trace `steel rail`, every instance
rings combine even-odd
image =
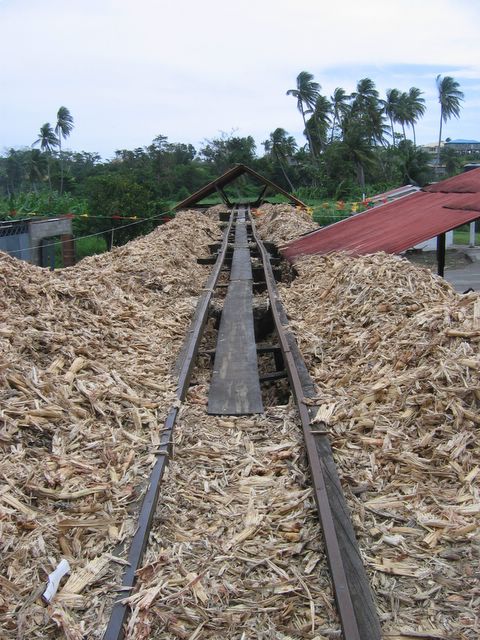
[[[173,432],[179,409],[176,402],[170,409],[165,420],[156,456],[156,460],[149,479],[149,484],[140,509],[136,531],[132,539],[128,554],[128,563],[124,572],[121,589],[128,593],[119,595],[115,601],[103,640],[122,640],[124,636],[124,625],[127,619],[128,607],[123,601],[129,594],[134,585],[136,573],[140,566],[147,543],[153,518],[157,505],[161,483],[168,461]],[[224,263],[235,212],[233,211],[230,217],[229,223],[224,233],[223,239],[214,268],[204,288],[204,292],[199,300],[192,324],[185,341],[185,347],[183,357],[178,376],[177,401],[184,401],[188,388],[189,382],[206,321],[214,289],[218,281]]]
[[[263,263],[267,288],[275,327],[292,391],[294,395],[300,417],[317,508],[322,528],[337,607],[345,640],[381,640],[381,630],[375,605],[360,553],[328,439],[326,425],[311,427],[312,420],[305,399],[315,396],[314,383],[309,375],[293,334],[285,328],[288,323],[277,289],[268,253],[257,235],[254,222],[249,215],[252,225],[252,235],[259,248]]]

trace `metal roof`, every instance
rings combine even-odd
[[[370,202],[379,203],[385,200],[385,202],[395,200],[399,198],[407,196],[420,190],[420,187],[413,185],[409,184],[395,189],[390,190],[380,194],[366,198]]]
[[[396,201],[367,211],[321,229],[288,244],[280,251],[289,261],[306,254],[323,254],[335,251],[347,251],[358,255],[384,251],[388,253],[399,253],[419,243],[464,224],[479,218],[480,214],[478,210],[464,210],[456,208],[456,194],[419,192]]]
[[[448,204],[444,205],[447,209],[452,209],[474,211],[480,212],[480,191],[479,193],[475,193],[455,194],[455,199],[453,204]]]
[[[460,193],[480,193],[480,167],[479,169],[475,169],[441,181],[423,188],[424,191],[429,192]]]
[[[276,193],[282,194],[294,205],[306,208],[305,204],[282,188],[247,166],[242,164],[237,164],[219,177],[185,199],[177,204],[174,208],[177,210],[197,205],[203,199],[217,192],[222,196],[222,199],[228,203],[228,199],[223,191],[224,187],[238,178],[242,175],[247,174],[263,185],[263,190],[254,204],[258,205],[263,199],[266,189],[269,188]]]
[[[453,139],[455,140],[450,140],[445,142],[446,145],[453,144],[480,144],[480,141],[475,140],[471,139]]]

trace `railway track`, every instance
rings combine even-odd
[[[206,412],[212,416],[259,416],[264,412],[265,386],[287,377],[296,404],[298,428],[302,431],[308,466],[309,479],[321,527],[340,626],[344,640],[376,640],[381,638],[379,621],[329,443],[328,426],[316,416],[321,403],[292,334],[276,288],[274,259],[257,235],[248,207],[238,206],[226,219],[222,243],[211,247],[216,254],[204,261],[213,263],[212,272],[199,299],[194,317],[176,365],[178,380],[177,399],[167,415],[149,482],[138,516],[138,525],[130,546],[120,594],[116,601],[103,640],[120,640],[128,635],[133,627],[128,621],[132,591],[144,558],[157,507],[165,498],[161,492],[162,481],[172,449],[173,433],[181,407],[192,385],[192,375],[195,369],[195,385],[210,378],[210,373],[199,371],[199,352],[205,362],[213,361]],[[259,344],[259,323],[254,314],[255,296],[258,292],[267,297],[268,321],[272,329],[266,341]],[[214,300],[222,304],[216,344],[209,344],[212,338],[207,327]],[[199,619],[195,633],[184,637],[202,637],[201,632],[209,620]],[[258,358],[275,365],[273,370],[258,371]],[[141,637],[160,637],[148,634],[148,624]],[[198,574],[187,574],[196,576],[189,582],[197,584]],[[310,607],[316,608],[314,600],[310,595]],[[248,422],[255,431],[255,419]],[[253,521],[252,529],[259,525]]]

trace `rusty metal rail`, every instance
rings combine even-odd
[[[292,333],[287,329],[288,321],[280,300],[268,253],[256,232],[252,220],[252,233],[261,253],[275,328],[293,394],[297,405],[302,427],[316,503],[325,541],[325,546],[339,615],[345,640],[381,640],[381,630],[376,607],[365,570],[329,442],[327,425],[323,423],[312,425],[314,406],[306,404],[304,400],[316,398],[314,383],[309,374]]]
[[[137,527],[131,543],[128,555],[128,562],[122,579],[122,593],[116,598],[103,640],[121,640],[124,636],[124,625],[127,617],[128,606],[122,602],[130,593],[135,581],[136,573],[139,568],[147,544],[153,518],[157,505],[161,483],[168,461],[174,428],[179,409],[176,404],[170,408],[163,427],[156,456],[156,460],[149,480],[149,484],[140,509]],[[191,327],[187,335],[178,365],[178,377],[177,400],[183,401],[187,393],[190,378],[207,318],[214,289],[220,275],[225,260],[234,214],[232,213],[229,223],[224,233],[222,244],[213,271],[207,282],[203,293],[199,300]]]

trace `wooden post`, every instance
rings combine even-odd
[[[444,276],[445,263],[446,245],[446,234],[442,233],[437,236],[437,272],[439,276]]]
[[[224,190],[217,185],[215,185],[215,188],[224,203],[225,204],[230,208],[232,206]]]
[[[257,203],[260,205],[261,205],[266,192],[268,188],[268,187],[267,183],[263,188],[259,195],[259,196],[256,202]]]
[[[61,235],[62,249],[62,256],[63,266],[67,267],[75,265],[75,248],[73,235],[67,234]]]

